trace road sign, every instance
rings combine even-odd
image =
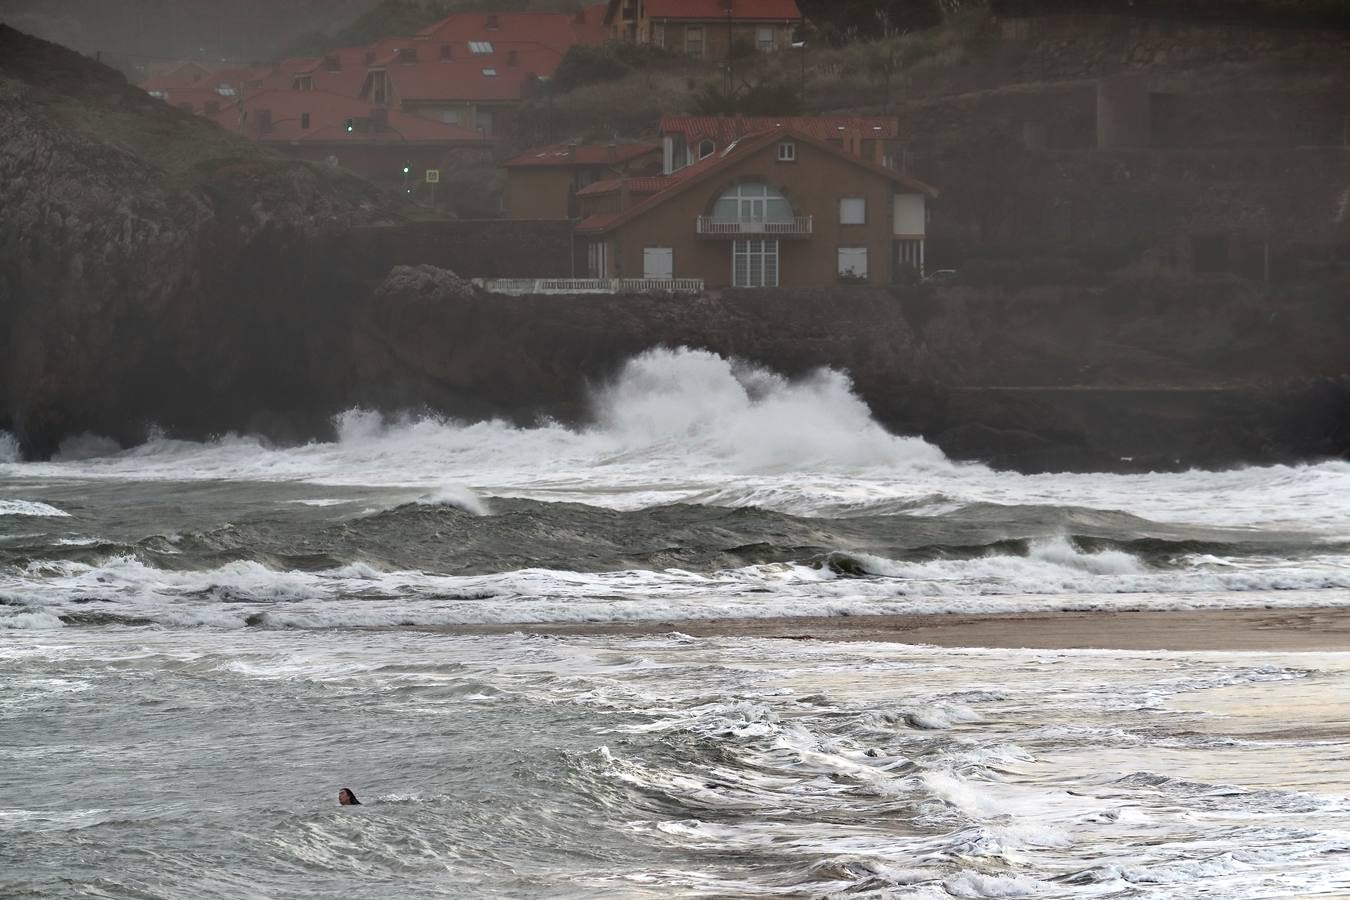
[[[431,184],[439,183],[440,179],[440,171],[437,169],[427,169],[425,175],[425,179],[426,183]]]

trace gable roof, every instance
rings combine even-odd
[[[656,153],[661,149],[659,145],[639,143],[612,144],[614,155],[610,157],[611,145],[603,144],[555,144],[529,150],[501,164],[507,168],[589,166],[622,163],[646,155]]]
[[[879,138],[894,139],[899,135],[898,119],[894,117],[859,117],[841,116],[819,117],[797,117],[686,116],[682,117],[663,117],[660,121],[661,134],[682,134],[690,143],[709,138],[714,139],[720,147],[734,140],[756,133],[775,128],[786,127],[820,140],[835,140],[855,134],[867,139]]]
[[[633,194],[652,194],[660,192],[670,186],[672,176],[658,175],[654,176],[634,176],[610,178],[595,182],[577,192],[577,196],[593,196],[618,192],[626,188]]]
[[[514,101],[523,98],[528,85],[557,68],[561,55],[557,50],[538,48],[517,51],[512,48],[504,52],[482,55],[459,54],[447,60],[433,58],[389,65],[386,70],[398,100],[404,102]]]
[[[601,2],[572,12],[503,12],[499,13],[473,12],[453,13],[418,32],[416,40],[433,45],[437,42],[465,43],[469,42],[512,43],[548,48],[562,52],[574,44],[602,44],[607,37],[604,25],[605,4]],[[495,27],[488,27],[490,17]]]
[[[724,21],[729,18],[736,20],[800,20],[802,15],[795,0],[731,0],[730,10],[725,6],[723,0],[646,0],[646,11],[649,18],[717,20]],[[612,0],[605,20],[611,23],[621,0]]]
[[[778,141],[788,138],[807,143],[839,159],[890,180],[914,192],[936,197],[938,193],[936,189],[918,180],[854,155],[827,142],[787,127],[780,127],[741,139],[716,154],[665,177],[669,183],[666,188],[617,214],[604,214],[587,218],[577,225],[579,230],[594,232],[607,231],[642,215],[661,204]]]

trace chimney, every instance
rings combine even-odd
[[[254,113],[257,123],[258,132],[261,134],[269,134],[273,131],[272,124],[272,115],[270,109],[256,109]]]
[[[567,146],[567,158],[570,163],[576,161],[578,146],[576,143],[569,143]]]

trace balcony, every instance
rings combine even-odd
[[[473,279],[473,284],[484,292],[517,296],[535,294],[556,295],[603,294],[631,294],[638,293],[661,294],[702,294],[705,283],[700,279],[679,278],[659,279],[638,278],[626,279],[590,279],[554,278],[550,279]]]
[[[697,234],[706,238],[735,239],[745,237],[768,237],[801,238],[812,236],[813,231],[813,216],[800,216],[780,221],[770,221],[762,219],[717,219],[712,216],[699,216],[697,222]]]

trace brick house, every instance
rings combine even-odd
[[[450,169],[460,165],[489,161],[495,142],[477,132],[417,117],[398,110],[371,106],[363,101],[317,90],[288,90],[274,89],[247,93],[203,114],[230,131],[272,147],[295,158],[338,165],[378,183],[393,187],[421,185],[427,169]]]
[[[736,140],[718,153],[668,175],[612,179],[593,184],[578,193],[583,217],[577,232],[587,243],[589,276],[596,278],[697,278],[714,287],[824,286],[838,282],[883,284],[892,280],[905,265],[922,272],[926,231],[926,200],[937,195],[932,187],[799,130],[784,126]]]
[[[660,146],[652,144],[559,144],[529,150],[503,163],[507,173],[507,213],[514,218],[549,219],[573,218],[578,214],[577,193],[594,183],[618,177],[640,174],[657,174],[660,170]]]
[[[789,47],[803,18],[795,0],[609,0],[604,20],[612,40],[636,44],[648,44],[700,58],[725,59],[730,47],[740,46],[766,52]]]
[[[567,49],[575,45],[597,45],[604,42],[603,5],[597,4],[569,13],[455,13],[422,30],[416,37],[382,42],[370,56],[360,98],[491,135],[508,135],[516,132],[514,117],[517,106],[557,69]]]

